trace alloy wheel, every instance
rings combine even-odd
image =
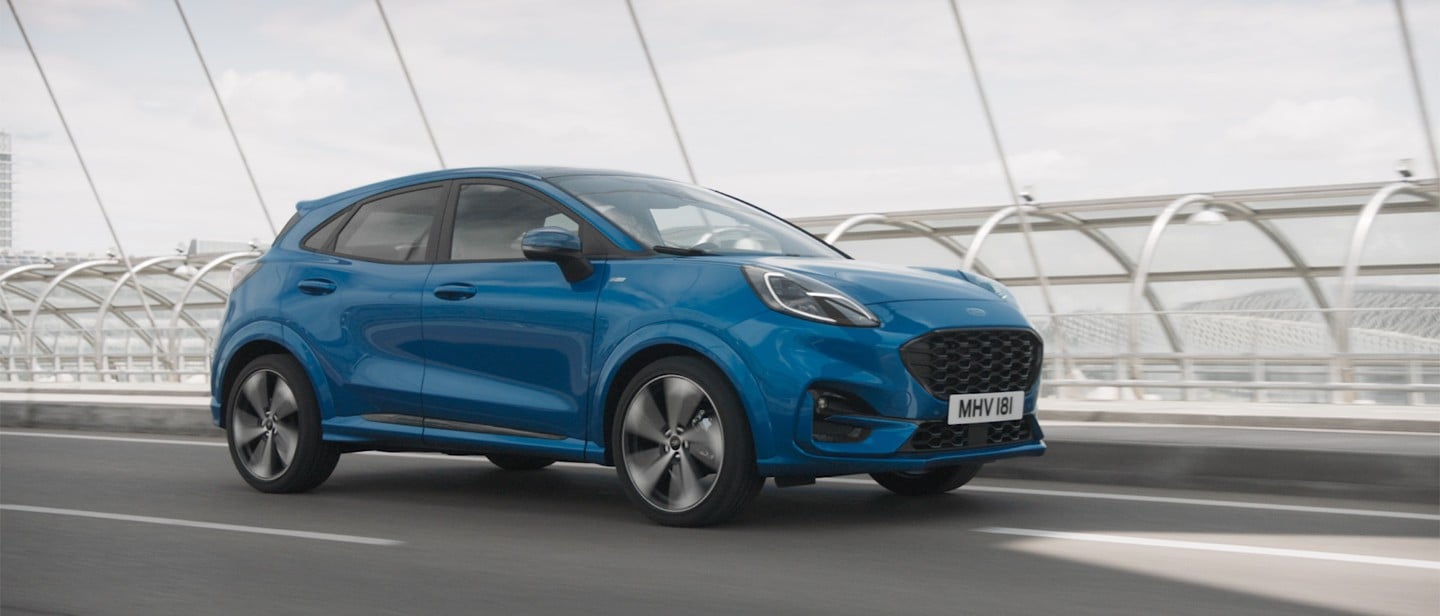
[[[650,505],[667,512],[683,512],[700,504],[715,488],[723,462],[725,445],[723,425],[710,396],[695,382],[683,376],[669,374],[653,378],[637,391],[626,409],[621,429],[622,461],[636,490]]]
[[[270,480],[283,474],[293,462],[300,442],[300,417],[294,393],[287,381],[275,371],[263,369],[251,373],[242,384],[232,411],[234,415],[229,433],[232,445],[245,469],[257,479]]]

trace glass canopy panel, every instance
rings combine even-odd
[[[921,237],[850,241],[843,239],[837,244],[838,248],[858,260],[898,265],[959,268],[961,262],[957,256],[929,238]]]
[[[1036,252],[1040,256],[1045,276],[1074,276],[1104,274],[1124,274],[1124,268],[1097,243],[1080,231],[1071,230],[1032,233]],[[1012,234],[1020,238],[1023,247],[1023,234]],[[992,234],[991,239],[1000,236]]]
[[[1374,221],[1360,261],[1362,267],[1370,263],[1417,263],[1440,264],[1440,212],[1425,212],[1427,213],[1382,214]]]
[[[976,257],[977,261],[987,267],[995,277],[1002,280],[1012,278],[1029,278],[1034,276],[1035,272],[1022,236],[1018,234],[994,234],[987,238]]]
[[[1291,266],[1290,262],[1272,241],[1252,225],[1232,217],[1229,222],[1218,225],[1186,225],[1182,217],[1191,213],[1187,210],[1166,228],[1155,251],[1151,272],[1199,271],[1229,269],[1283,268]],[[1133,253],[1137,262],[1150,228],[1143,227],[1107,228],[1106,233],[1122,246],[1136,245],[1140,246]]]
[[[68,280],[60,286],[54,289],[44,301],[48,309],[54,308],[97,307],[97,300],[73,289],[67,287]]]

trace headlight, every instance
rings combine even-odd
[[[1019,310],[1019,305],[1012,291],[1007,287],[1001,283],[988,277],[978,274],[965,271],[965,275],[970,278],[978,285],[986,288],[996,295],[1006,303]]]
[[[862,327],[875,327],[880,324],[879,319],[859,303],[831,286],[805,276],[750,266],[743,266],[742,270],[755,292],[766,305],[777,311],[809,320],[843,326]]]

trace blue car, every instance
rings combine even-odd
[[[559,461],[614,465],[626,495],[643,513],[662,525],[699,526],[725,521],[748,506],[769,476],[781,487],[812,483],[816,477],[868,473],[883,487],[906,496],[956,490],[994,459],[1042,454],[1045,447],[1035,413],[1043,345],[1004,285],[956,269],[895,267],[859,262],[776,216],[723,193],[653,176],[587,169],[523,167],[449,170],[403,177],[300,204],[265,256],[237,266],[212,368],[213,420],[227,431],[231,458],[243,479],[263,493],[301,492],[325,482],[342,453],[369,450],[485,455],[502,470],[535,470]]]

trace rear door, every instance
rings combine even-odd
[[[579,220],[566,207],[523,185],[496,180],[457,181],[435,265],[431,269],[422,298],[427,365],[424,383],[425,440],[436,446],[479,441],[494,444],[516,443],[529,450],[549,447],[558,458],[583,450],[595,308],[606,265],[597,261],[594,274],[576,283],[567,282],[555,263],[526,260],[520,248],[521,235],[534,228],[556,226],[579,232]]]
[[[398,423],[418,424],[421,416],[421,388],[423,376],[421,296],[434,255],[439,223],[448,184],[443,182],[395,190],[356,204],[320,226],[302,242],[301,261],[288,269],[286,285],[295,290],[286,296],[285,316],[320,358],[331,386],[333,424],[361,426],[358,415],[402,416]]]

